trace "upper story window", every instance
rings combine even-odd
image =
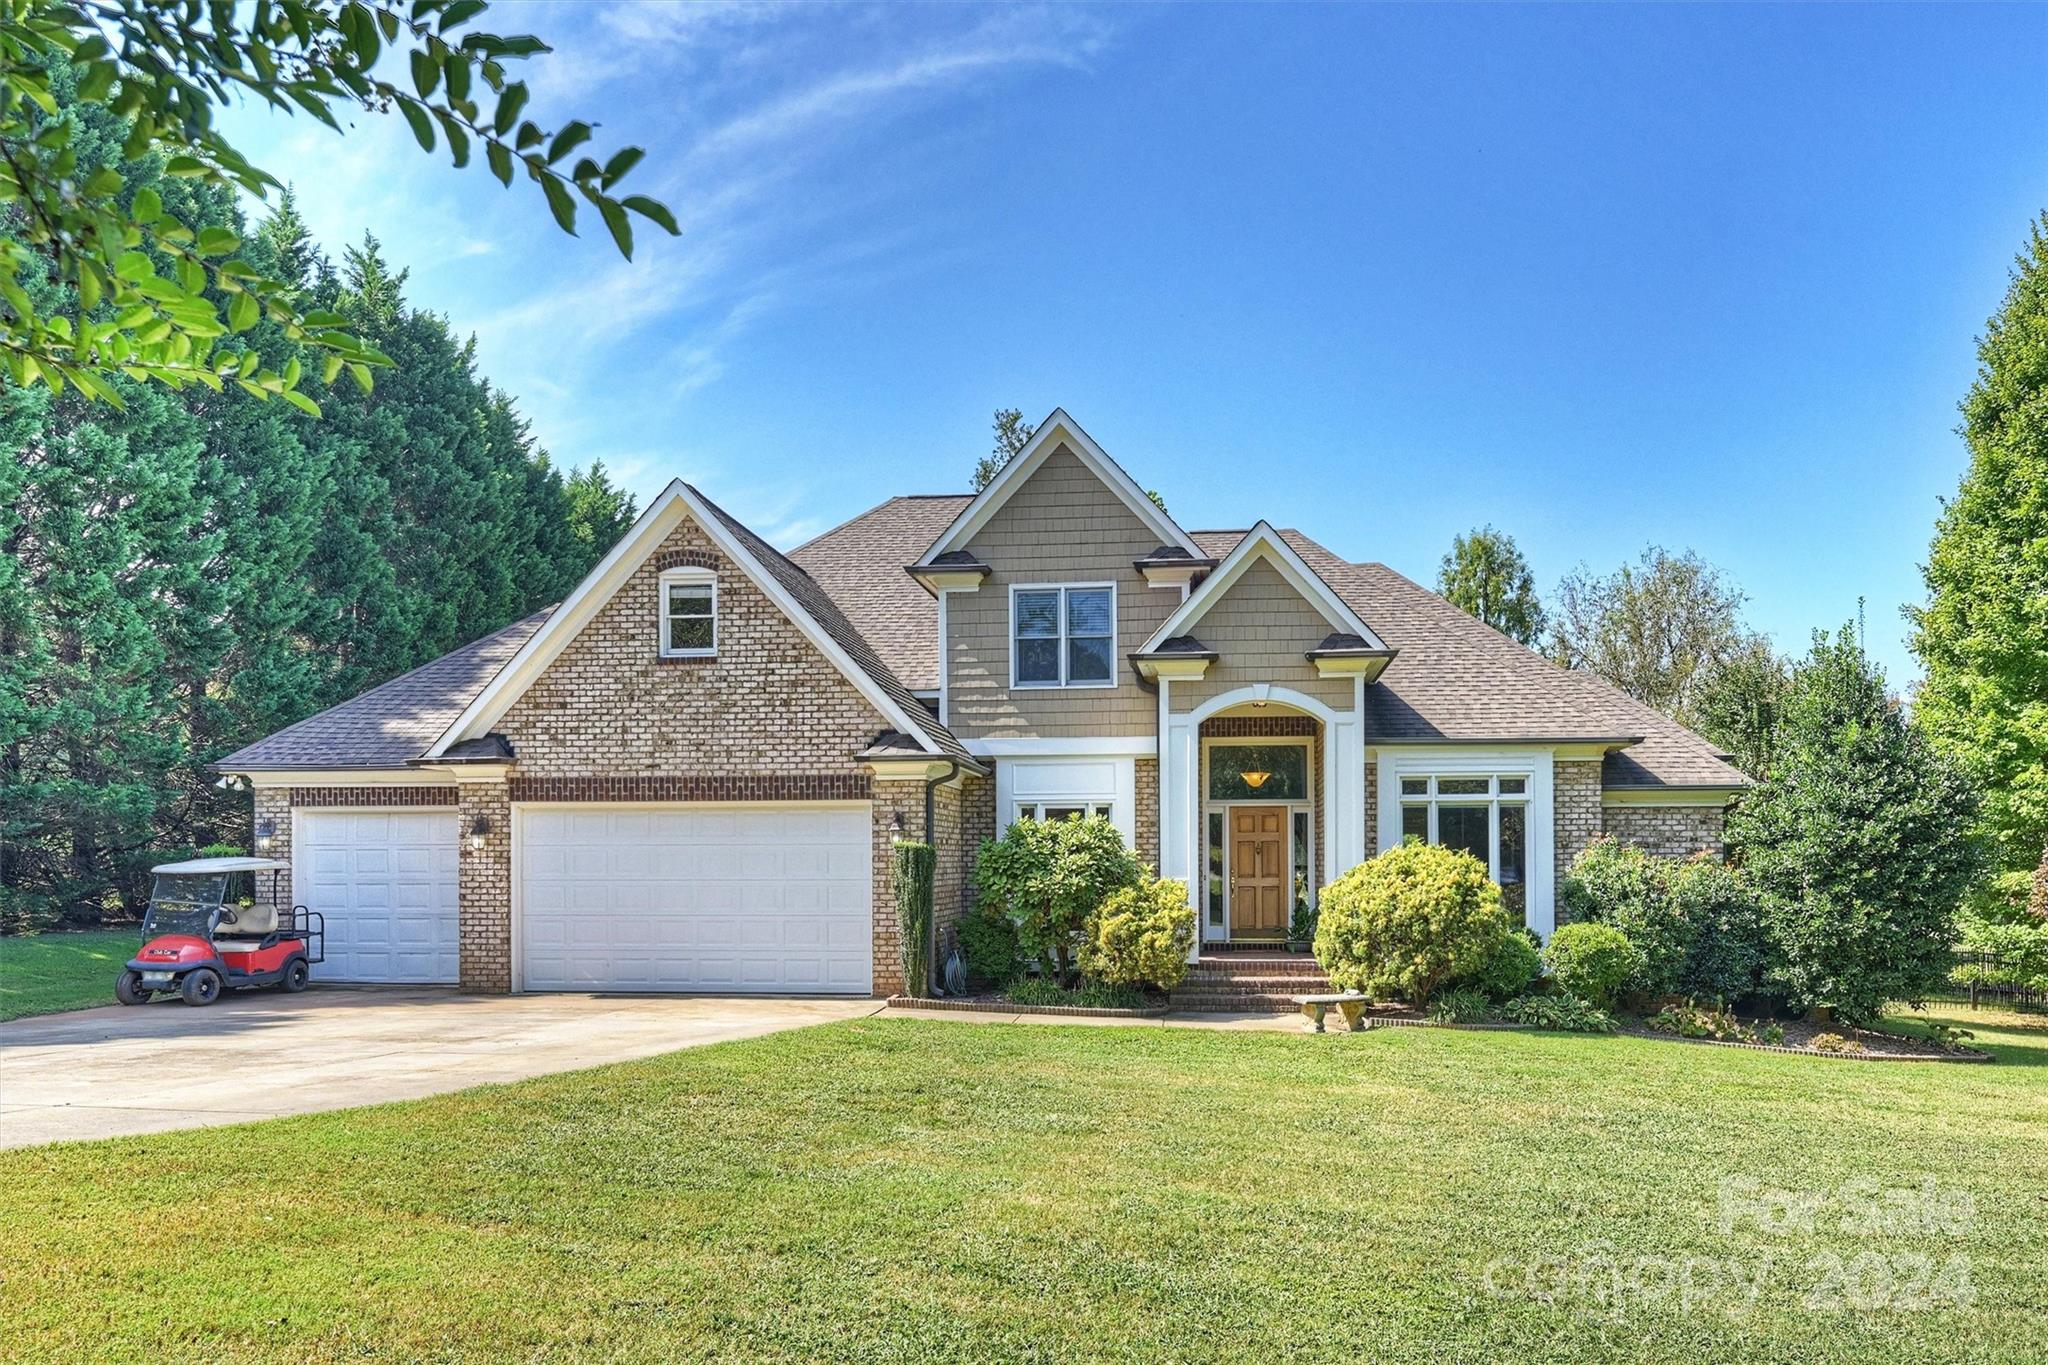
[[[1013,687],[1113,687],[1115,683],[1115,593],[1112,584],[1015,587],[1011,593]]]
[[[717,629],[717,589],[715,573],[710,569],[685,568],[665,571],[660,577],[660,652],[665,657],[709,657],[716,653]]]

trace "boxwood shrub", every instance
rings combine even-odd
[[[1491,960],[1508,930],[1498,887],[1488,880],[1486,867],[1466,852],[1409,842],[1354,867],[1322,890],[1314,954],[1336,988],[1425,1006],[1439,987],[1476,970]]]

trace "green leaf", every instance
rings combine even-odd
[[[443,63],[448,94],[451,101],[467,100],[471,82],[471,69],[468,57],[459,51],[450,50]]]
[[[469,141],[466,133],[458,122],[450,115],[437,111],[437,115],[448,143],[454,167],[460,168],[468,165],[469,155]]]
[[[550,145],[546,157],[549,164],[555,164],[575,148],[589,139],[592,133],[592,126],[580,119],[569,123],[557,133]]]
[[[644,157],[644,150],[636,146],[629,146],[619,151],[605,164],[602,175],[603,188],[609,189]]]
[[[670,210],[660,202],[644,196],[630,196],[622,200],[624,207],[660,225],[672,236],[679,235],[679,228]]]
[[[162,203],[160,193],[153,187],[146,186],[137,191],[131,209],[131,216],[137,223],[146,224],[155,222],[162,214]]]
[[[294,389],[286,389],[279,394],[287,403],[313,417],[318,419],[321,415],[321,410],[315,401]]]
[[[621,253],[628,261],[633,257],[633,242],[630,221],[624,209],[615,200],[599,197],[596,202],[602,217]]]
[[[519,151],[524,152],[539,145],[545,138],[545,134],[530,120],[520,125],[515,141],[515,146]]]
[[[438,24],[438,31],[444,34],[468,21],[486,9],[486,0],[456,0],[441,12]]]
[[[373,392],[374,386],[374,376],[368,365],[358,362],[351,362],[348,366],[349,372],[361,391],[366,394]]]
[[[236,250],[240,244],[240,239],[232,232],[226,229],[217,227],[208,227],[200,232],[197,245],[198,252],[205,256],[224,256]]]
[[[486,145],[487,159],[492,172],[502,184],[509,187],[513,176],[513,160],[511,152],[501,143],[494,141]]]
[[[92,104],[104,103],[116,80],[116,69],[112,62],[102,61],[88,66],[79,81],[78,96],[81,103]]]
[[[153,266],[148,256],[138,251],[126,251],[117,259],[115,271],[117,278],[138,282],[153,275]]]
[[[539,177],[556,221],[568,235],[576,235],[575,222],[575,207],[572,197],[560,177],[550,174],[544,174]]]
[[[508,133],[516,122],[529,96],[528,88],[521,82],[516,82],[505,87],[498,101],[493,126],[496,133],[502,136]]]
[[[254,296],[245,292],[235,294],[229,305],[229,323],[232,330],[237,333],[246,331],[255,325],[261,316],[261,308]]]
[[[432,152],[436,146],[432,120],[424,107],[416,101],[401,98],[398,102],[402,113],[410,125],[416,139],[424,151]]]
[[[425,51],[414,50],[410,56],[411,71],[416,91],[422,99],[430,98],[438,86],[442,67]]]
[[[344,363],[343,357],[339,353],[330,352],[322,358],[322,383],[331,386],[339,374]]]
[[[180,155],[169,158],[164,168],[164,173],[172,176],[189,178],[206,176],[209,172],[206,165],[196,158],[188,155]]]

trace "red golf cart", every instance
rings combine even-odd
[[[223,990],[275,986],[292,993],[306,988],[310,967],[324,959],[324,923],[321,915],[298,905],[282,911],[275,903],[279,876],[290,865],[276,859],[223,856],[156,866],[151,900],[143,923],[144,945],[115,982],[115,998],[123,1005],[147,1004],[157,993],[177,993],[190,1006],[210,1005]],[[256,879],[269,872],[271,902],[255,899]]]

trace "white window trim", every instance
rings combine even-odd
[[[1020,806],[1070,805],[1075,806],[1108,806],[1110,819],[1128,846],[1136,847],[1135,815],[1136,805],[1135,762],[1130,756],[1077,753],[1065,758],[1046,756],[997,759],[995,766],[996,811],[1002,830],[1008,828]]]
[[[686,566],[662,571],[658,581],[659,605],[659,653],[664,658],[708,658],[717,655],[719,627],[719,596],[716,570],[700,567]],[[707,648],[676,649],[670,647],[670,589],[673,585],[709,585],[711,592],[711,610],[712,644]]]
[[[1098,815],[1114,824],[1117,815],[1114,801],[1097,798],[1076,798],[1069,800],[1040,798],[1013,802],[1012,822],[1025,819],[1044,820],[1047,807],[1078,809],[1084,815]]]
[[[1013,690],[1112,690],[1119,685],[1120,668],[1117,653],[1119,631],[1117,584],[1112,581],[1098,582],[1013,583],[1010,588],[1008,631],[1010,663],[1010,684]],[[1110,596],[1110,621],[1111,667],[1107,682],[1071,682],[1067,680],[1069,665],[1066,592],[1106,589]],[[1060,681],[1020,681],[1018,675],[1019,659],[1016,598],[1019,593],[1056,591],[1060,593],[1059,634],[1056,638],[1059,642]]]
[[[1385,851],[1399,845],[1402,839],[1400,780],[1405,777],[1526,777],[1526,792],[1507,796],[1507,802],[1526,801],[1528,812],[1524,834],[1526,924],[1546,941],[1555,926],[1554,823],[1554,787],[1551,748],[1495,749],[1460,746],[1433,746],[1414,748],[1385,747],[1378,751],[1378,850]],[[1489,877],[1496,873],[1497,849],[1490,847]],[[1489,844],[1497,842],[1498,819],[1491,818]],[[1432,809],[1431,838],[1435,835],[1435,817]],[[1483,798],[1450,798],[1475,803]],[[1487,802],[1500,799],[1489,794]]]

